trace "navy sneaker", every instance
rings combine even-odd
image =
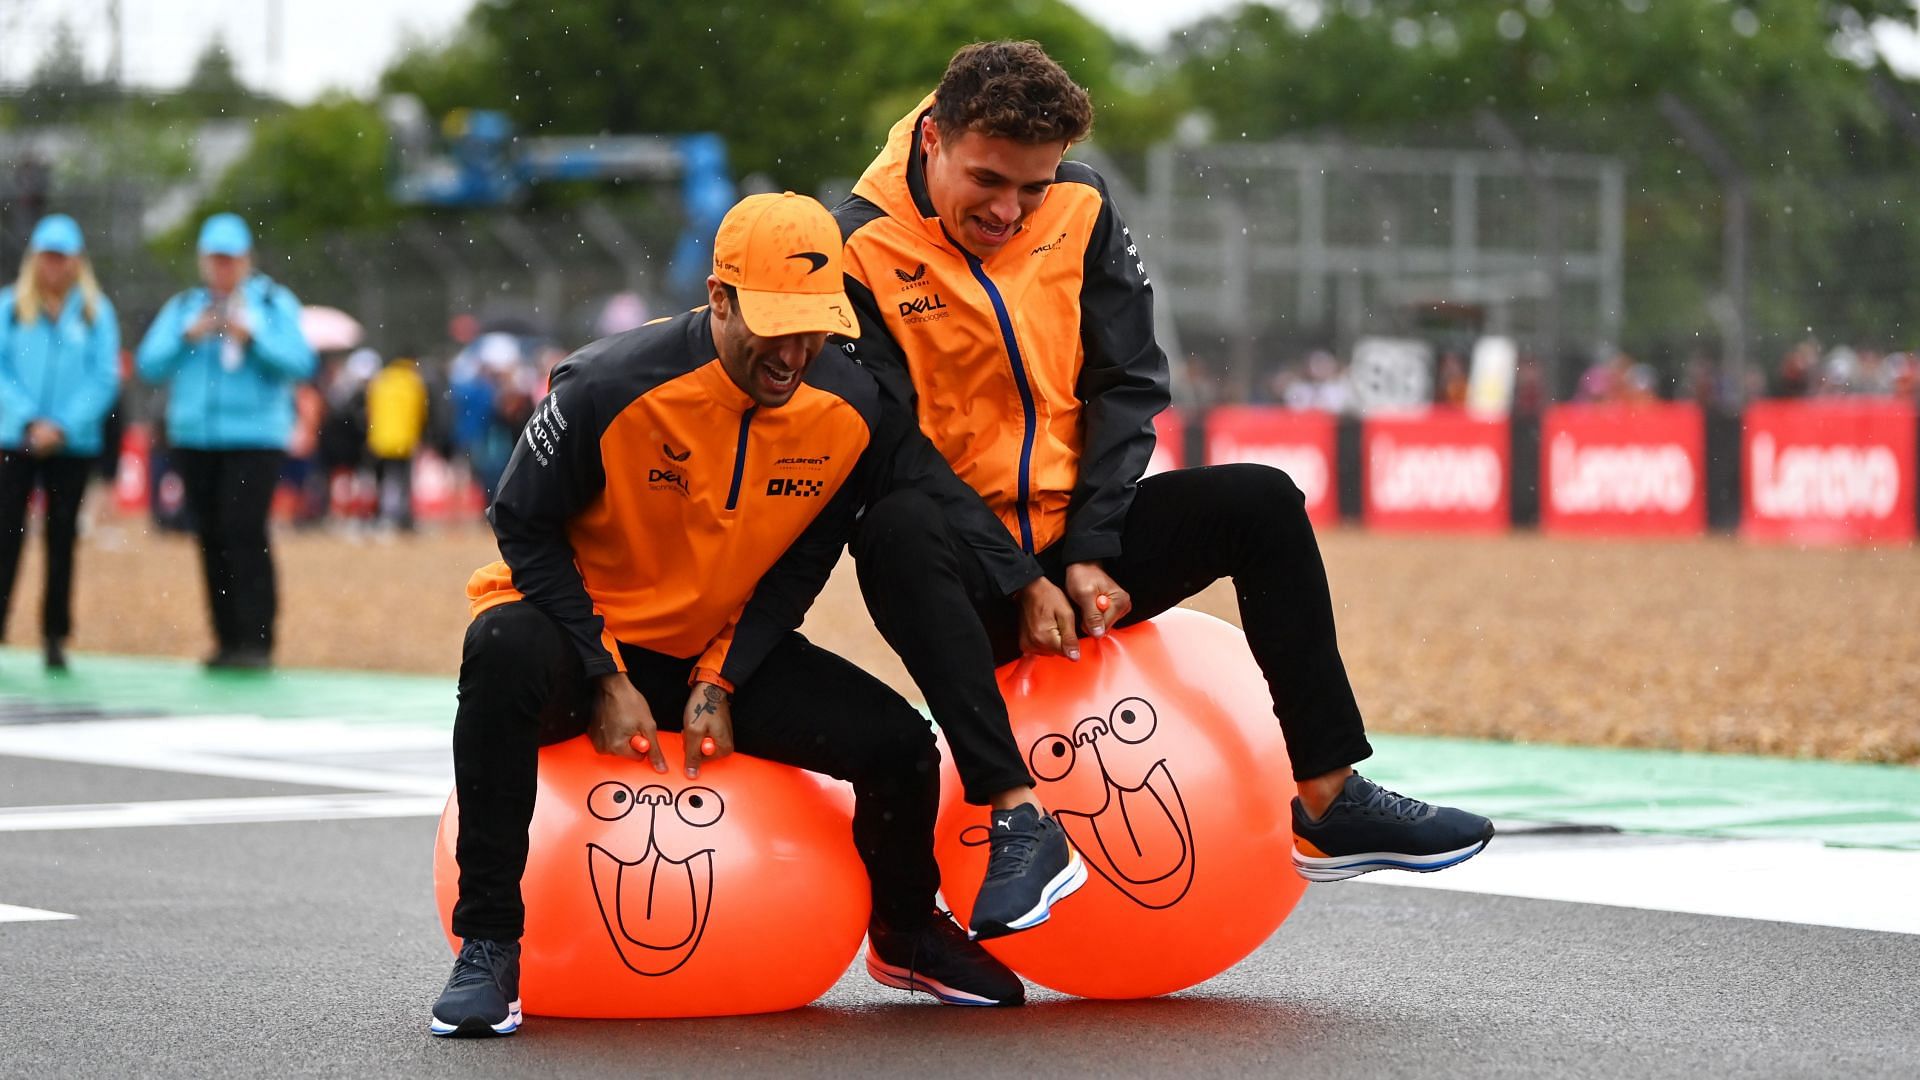
[[[465,940],[447,984],[432,1010],[430,1032],[436,1036],[483,1037],[511,1035],[519,1027],[522,1017],[518,989],[520,943],[471,938]]]
[[[867,968],[874,979],[885,985],[930,994],[945,1004],[975,1006],[1016,1006],[1025,1002],[1024,986],[1019,978],[964,932],[946,911],[935,910],[927,921],[918,927],[893,929],[876,920],[869,927]]]
[[[1319,882],[1339,880],[1382,869],[1397,869],[1425,873],[1456,865],[1480,852],[1495,834],[1489,819],[1455,808],[1436,806],[1387,790],[1356,773],[1347,777],[1343,789],[1318,821],[1309,816],[1297,796],[1292,803],[1292,822],[1295,838],[1294,865],[1303,878]]]
[[[977,940],[999,937],[1035,927],[1049,919],[1051,906],[1079,889],[1087,879],[1086,867],[1053,817],[1027,803],[1006,811],[991,812],[989,858],[985,878],[977,896],[971,919],[971,936]]]

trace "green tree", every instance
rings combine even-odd
[[[392,62],[381,76],[380,89],[384,94],[410,94],[420,99],[430,114],[437,119],[458,108],[505,108],[512,103],[512,92],[498,80],[497,50],[490,36],[471,17],[444,43],[437,46],[418,36],[410,37],[402,43],[399,58]]]
[[[461,33],[441,51],[414,48],[385,74],[384,89],[417,93],[436,116],[459,106],[504,108],[524,130],[559,134],[715,131],[726,137],[736,170],[767,173],[784,185],[807,191],[828,178],[858,175],[894,120],[934,85],[953,49],[974,39],[1013,37],[1038,39],[1095,93],[1101,139],[1121,148],[1143,145],[1170,127],[1174,114],[1166,100],[1139,85],[1145,58],[1121,46],[1064,0],[828,0],[803,6],[771,0],[738,0],[722,5],[659,4],[635,0],[481,0]]]
[[[1913,326],[1901,300],[1874,283],[1894,258],[1910,262],[1920,227],[1875,176],[1912,167],[1917,157],[1877,103],[1868,81],[1885,72],[1871,48],[1868,27],[1876,18],[1915,19],[1908,0],[1746,0],[1521,0],[1496,5],[1470,0],[1343,0],[1323,4],[1249,5],[1199,22],[1174,37],[1170,51],[1185,97],[1210,116],[1222,137],[1263,139],[1327,129],[1376,142],[1486,145],[1475,114],[1492,111],[1529,147],[1611,154],[1628,162],[1628,329],[1645,347],[1688,340],[1712,325],[1704,310],[1719,285],[1722,187],[1659,109],[1665,94],[1687,104],[1740,162],[1752,190],[1751,303],[1759,338],[1803,334],[1808,326],[1901,328]]]
[[[397,212],[387,195],[385,127],[374,105],[335,93],[309,105],[272,114],[258,121],[254,143],[179,231],[154,242],[157,251],[190,249],[190,233],[208,213],[230,209],[271,232],[274,245],[281,251],[318,241],[330,231],[392,223]]]
[[[258,111],[263,102],[262,98],[249,89],[239,77],[233,58],[222,37],[217,35],[209,39],[196,59],[188,78],[177,93],[177,104],[190,114],[208,117],[249,114]]]
[[[18,106],[20,118],[29,123],[57,122],[71,119],[112,96],[115,89],[109,81],[93,79],[89,74],[81,42],[67,21],[62,20],[56,26],[45,51],[37,60],[31,76],[20,97]]]

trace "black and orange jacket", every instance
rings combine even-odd
[[[890,398],[845,345],[830,344],[812,361],[792,398],[780,408],[762,409],[730,379],[718,359],[705,308],[588,345],[554,369],[549,392],[523,431],[489,512],[503,560],[476,571],[467,586],[473,614],[524,597],[565,626],[592,676],[623,669],[617,641],[679,658],[697,657],[695,675],[729,689],[746,681],[774,644],[800,622],[834,567],[860,506],[897,485],[929,490],[951,517],[972,518],[977,531],[999,531],[979,497],[961,485],[916,428],[904,402]]]
[[[1040,552],[1059,542],[1065,563],[1119,555],[1125,517],[1154,447],[1153,417],[1170,404],[1166,357],[1154,341],[1151,288],[1136,243],[1110,203],[1102,177],[1081,162],[1063,161],[1040,207],[1002,249],[983,262],[947,236],[925,187],[919,123],[934,101],[930,95],[893,128],[885,147],[835,214],[842,227],[849,294],[862,317],[861,352],[875,369],[902,368],[910,377],[920,427],[964,481],[980,493],[1025,552]]]

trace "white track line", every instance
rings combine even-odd
[[[1370,883],[1920,935],[1920,852],[1835,848],[1813,840],[1752,840],[1673,841],[1635,836],[1586,841],[1515,838],[1497,839],[1484,853],[1461,865],[1427,875],[1380,871],[1357,879]]]
[[[165,719],[119,720],[0,727],[0,755],[313,786],[444,796],[452,784],[450,738],[445,728],[376,726],[329,720],[263,720],[257,717],[232,716]],[[396,755],[413,767],[402,769],[376,767],[384,755]],[[424,751],[432,754],[426,771],[417,765]],[[342,757],[362,760],[367,764],[341,764]]]
[[[17,922],[58,921],[74,919],[78,917],[71,914],[39,909],[0,904],[0,923]]]
[[[175,800],[83,805],[60,805],[0,808],[0,833],[90,829],[440,816],[448,795],[443,791],[435,795],[376,793]]]

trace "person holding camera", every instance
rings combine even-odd
[[[136,357],[141,378],[168,386],[167,428],[197,536],[218,648],[207,663],[212,668],[265,669],[271,662],[277,595],[267,520],[294,421],[295,385],[313,375],[317,358],[299,329],[300,303],[289,290],[253,268],[251,231],[238,215],[223,212],[207,218],[198,236],[201,285],[171,297],[150,327]]]

